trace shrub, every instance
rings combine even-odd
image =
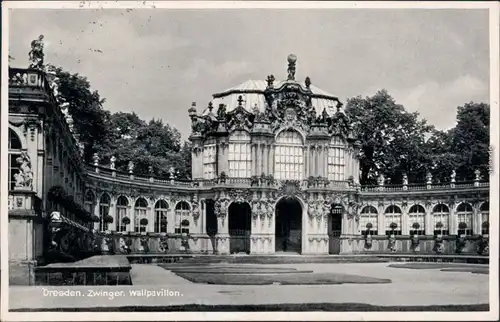
[[[130,224],[130,219],[128,217],[124,217],[122,220],[122,224],[126,225]]]
[[[190,224],[189,220],[185,219],[183,221],[182,219],[181,225],[184,226],[189,226]]]
[[[463,222],[461,222],[458,224],[458,228],[462,230],[466,229],[467,228],[467,224]]]
[[[436,223],[436,227],[438,230],[444,227],[444,226],[441,222],[437,222],[439,223]]]
[[[106,215],[104,218],[104,222],[109,223],[109,224],[113,223],[113,217],[110,215]]]
[[[366,228],[369,230],[373,228],[372,222],[371,224],[370,222],[366,224]]]
[[[398,226],[396,223],[392,222],[389,227],[393,230],[395,230]]]
[[[100,220],[99,216],[95,215],[92,215],[92,221],[95,222],[99,222]]]
[[[415,230],[419,230],[420,226],[420,224],[416,222],[412,224],[412,228]]]
[[[140,220],[140,224],[144,226],[148,225],[148,220],[147,218],[143,218]]]

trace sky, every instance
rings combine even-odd
[[[177,128],[186,140],[190,133],[190,122],[187,110],[196,101],[199,111],[206,107],[212,95],[250,79],[264,79],[271,73],[280,81],[286,78],[287,56],[292,53],[298,56],[296,78],[302,80],[309,75],[313,84],[345,101],[351,97],[372,95],[383,88],[409,111],[417,111],[440,130],[455,126],[456,107],[472,101],[489,103],[489,39],[487,10],[443,9],[220,9],[189,10],[147,9],[120,10],[116,9],[11,9],[9,20],[9,54],[14,57],[12,67],[27,67],[30,43],[42,33],[45,37],[45,62],[85,76],[106,101],[104,108],[113,112],[135,112],[143,119],[159,118]]]

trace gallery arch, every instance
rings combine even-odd
[[[297,198],[291,198],[285,197],[278,201],[275,212],[275,248],[276,252],[291,252],[302,253],[302,217],[303,209],[301,204]]]
[[[423,206],[419,205],[414,205],[410,208],[408,218],[409,229],[408,230],[410,233],[410,235],[425,235],[425,210]]]
[[[341,250],[340,238],[342,231],[342,219],[344,212],[344,207],[340,204],[332,204],[330,213],[328,216],[328,224],[329,246],[329,254],[339,254]]]
[[[164,200],[158,200],[155,205],[155,215],[154,228],[154,232],[159,233],[167,233],[168,217],[168,211],[169,207],[167,202]]]
[[[191,208],[189,204],[185,201],[182,201],[178,202],[175,208],[175,228],[174,232],[177,233],[189,233],[191,224],[190,211]]]
[[[117,200],[116,209],[116,221],[117,231],[122,232],[127,231],[127,227],[130,223],[130,220],[128,212],[129,207],[129,203],[128,199],[124,196],[120,196]]]
[[[230,253],[250,253],[250,246],[251,224],[251,209],[250,205],[246,202],[236,203],[238,202],[232,202],[228,209],[228,230],[230,238]]]
[[[103,193],[100,198],[99,203],[99,229],[100,231],[104,231],[108,230],[108,223],[107,218],[109,215],[110,205],[111,201],[109,196],[107,193]]]

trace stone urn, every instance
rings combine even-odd
[[[396,250],[396,239],[395,235],[391,233],[388,240],[388,250],[391,252],[395,252]]]

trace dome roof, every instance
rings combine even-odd
[[[267,82],[263,80],[248,80],[238,85],[230,88],[220,93],[214,94],[211,102],[214,108],[213,112],[216,113],[220,104],[224,104],[226,107],[226,112],[232,112],[238,105],[238,97],[242,96],[243,100],[242,105],[245,109],[247,111],[252,113],[256,107],[261,112],[265,112],[266,104],[264,93],[267,87]],[[313,85],[310,85],[310,89],[313,94],[312,97],[311,102],[318,115],[326,108],[328,115],[333,115],[336,111],[337,100],[335,96]],[[274,88],[278,88],[285,83],[291,81],[283,81],[275,83]],[[305,83],[295,82],[300,84],[305,90],[306,86]],[[208,109],[204,109],[203,116],[209,113]]]

